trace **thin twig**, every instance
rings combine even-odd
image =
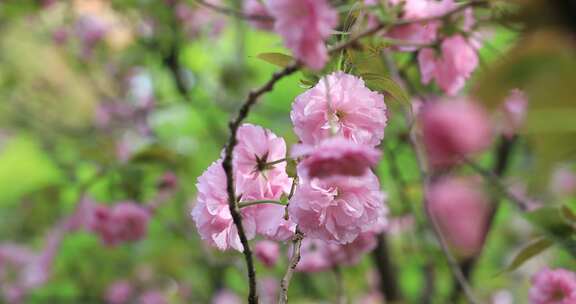
[[[292,253],[288,267],[286,273],[281,281],[280,288],[280,293],[278,303],[283,304],[288,303],[288,290],[290,282],[296,267],[300,260],[301,254],[301,246],[304,235],[297,229],[292,241]]]
[[[514,194],[510,192],[495,173],[489,170],[483,168],[477,164],[470,160],[464,158],[464,162],[471,168],[479,174],[485,179],[492,184],[492,186],[506,198],[515,204],[521,211],[525,211],[529,210],[529,204],[519,198]]]
[[[435,219],[429,210],[426,200],[424,199],[423,205],[425,210],[426,216],[429,222],[435,237],[436,238],[447,261],[450,270],[453,276],[463,290],[468,302],[474,304],[479,303],[473,293],[456,260],[450,250],[440,231]],[[415,136],[410,136],[410,143],[415,153],[420,174],[424,185],[426,185],[430,182],[430,178],[428,176],[425,162],[421,150],[418,146]]]
[[[204,7],[211,9],[216,12],[227,15],[247,20],[260,21],[265,21],[272,22],[275,20],[271,16],[247,14],[239,10],[234,9],[213,4],[203,0],[195,0],[196,3]]]
[[[286,206],[287,205],[279,201],[271,200],[256,200],[254,201],[243,201],[239,203],[238,204],[239,208],[243,208],[252,206],[256,205],[265,204],[274,204],[284,206]]]
[[[492,168],[493,174],[499,178],[503,177],[506,171],[509,166],[510,160],[517,137],[509,138],[502,136],[494,152],[494,157],[495,161]],[[488,219],[486,220],[485,229],[485,234],[483,240],[483,247],[494,225],[494,220],[500,205],[500,198],[496,196],[493,199],[490,207]],[[460,267],[464,275],[469,281],[471,277],[482,251],[481,251],[474,256],[473,256],[460,262]],[[459,286],[453,286],[452,299],[456,300],[459,296],[460,290]]]
[[[347,300],[344,287],[344,282],[342,272],[339,266],[337,265],[332,269],[335,276],[336,284],[336,304],[346,304]]]
[[[460,286],[464,293],[469,303],[476,304],[480,303],[474,295],[470,286],[462,272],[455,257],[452,254],[440,230],[435,218],[429,211],[428,204],[424,201],[424,207],[428,218],[435,236],[447,261],[452,274]]]

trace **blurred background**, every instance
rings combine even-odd
[[[9,303],[106,303],[126,293],[133,303],[242,303],[248,292],[243,257],[236,252],[220,252],[201,243],[189,213],[194,202],[196,178],[218,157],[228,135],[227,122],[251,88],[263,83],[279,68],[256,57],[263,52],[288,53],[278,35],[256,30],[243,20],[220,13],[195,1],[173,0],[31,0],[5,1],[0,1],[0,300]],[[422,215],[417,206],[402,205],[398,195],[407,195],[417,202],[421,192],[414,155],[405,143],[405,124],[392,114],[385,146],[397,159],[406,186],[400,189],[387,161],[383,161],[377,171],[388,194],[392,220],[388,241],[400,288],[408,303],[417,303],[430,282],[435,282],[439,304],[451,293],[452,280],[448,269],[438,248],[421,250],[435,241],[420,237],[415,224]],[[518,271],[498,275],[522,245],[538,234],[535,229],[504,203],[473,278],[477,292],[493,303],[526,303],[529,275],[544,265],[574,265],[567,252],[554,248],[529,262]],[[319,273],[297,273],[291,284],[291,303],[331,303],[340,291],[353,303],[378,303],[374,254],[367,254],[359,264]],[[116,245],[83,227],[82,206],[114,206],[123,201],[152,210],[146,236]],[[284,137],[289,145],[296,143],[289,116],[292,100],[309,86],[304,75],[299,73],[281,80],[272,92],[265,95],[248,119]],[[497,25],[479,53],[484,68],[516,44],[518,33],[514,28]],[[287,266],[286,249],[283,245],[278,263],[270,267],[257,263],[262,302],[274,304],[278,283]],[[397,61],[407,63],[407,72],[421,90],[417,68],[409,54],[398,54]],[[241,1],[211,1],[240,11]],[[519,157],[511,165],[519,173],[527,159]],[[491,154],[481,160],[490,164]]]

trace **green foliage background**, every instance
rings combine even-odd
[[[25,244],[41,249],[47,231],[73,210],[84,184],[98,174],[98,181],[89,187],[88,194],[104,205],[123,200],[150,201],[158,191],[156,184],[163,172],[172,171],[178,175],[178,189],[153,218],[148,238],[140,242],[106,249],[94,235],[84,232],[74,232],[67,235],[58,253],[50,282],[31,294],[28,303],[102,303],[106,286],[118,279],[135,280],[141,289],[158,288],[175,303],[208,303],[218,289],[227,288],[244,297],[247,286],[241,255],[235,252],[224,253],[208,248],[201,243],[189,215],[195,194],[195,180],[219,155],[227,136],[227,121],[251,88],[265,82],[278,67],[257,58],[258,54],[270,52],[289,53],[276,35],[255,31],[245,24],[229,18],[223,32],[218,36],[203,35],[188,39],[166,29],[154,43],[136,40],[120,52],[101,46],[89,62],[78,61],[73,55],[75,46],[65,49],[52,44],[51,33],[66,15],[62,12],[43,10],[33,1],[4,1],[0,6],[0,200],[0,241]],[[509,204],[503,203],[472,281],[476,291],[485,300],[500,290],[509,290],[519,303],[526,303],[529,276],[542,266],[576,266],[567,252],[555,246],[515,271],[501,273],[523,245],[541,235],[539,218],[533,226]],[[107,72],[107,64],[123,69],[132,66],[144,67],[152,77],[157,105],[148,120],[155,136],[139,146],[127,162],[116,160],[114,147],[122,132],[103,132],[95,128],[92,120],[97,106],[105,98],[123,98],[122,88],[117,88],[117,80]],[[510,49],[539,55],[540,48],[523,49],[515,32],[503,27],[498,27],[480,52],[482,68],[471,82],[478,86],[477,93],[486,100],[499,99],[513,86],[532,85],[532,92],[544,103],[554,100],[560,109],[573,108],[572,97],[564,103],[568,89],[542,92],[551,87],[571,88],[575,75],[573,55],[555,66],[533,66],[534,73],[541,73],[540,69],[561,69],[563,83],[549,83],[527,77],[512,82],[494,81],[493,75],[507,76],[506,71],[522,57],[500,65],[495,64]],[[436,303],[444,303],[452,288],[451,277],[440,251],[429,232],[422,239],[413,229],[390,236],[393,260],[399,273],[398,281],[408,303],[418,303],[425,283],[423,272],[429,262],[435,263]],[[403,191],[418,203],[421,193],[414,155],[402,139],[405,129],[398,102],[389,97],[390,119],[384,149],[394,150],[402,176],[407,180],[407,189],[400,189],[386,160],[378,168],[384,190],[388,192],[391,212],[394,217],[416,212],[417,221],[422,221],[421,205],[405,206],[399,202],[399,191]],[[301,82],[305,75],[298,73],[280,81],[273,92],[265,95],[247,121],[268,127],[292,145],[297,140],[291,128],[289,113],[293,99],[305,89]],[[559,137],[542,136],[539,132],[531,132],[516,151],[510,175],[522,178],[530,158],[525,156],[526,147],[536,146],[536,157],[546,163],[558,160],[558,153],[550,153],[550,147],[574,148],[573,117],[569,116],[565,124],[559,123]],[[336,284],[333,272],[295,275],[289,296],[292,303],[333,302]],[[374,273],[371,256],[366,256],[359,265],[342,269],[346,296],[354,303],[371,289],[370,282]],[[145,13],[162,20],[170,17],[164,1],[112,1],[119,14],[128,17]],[[179,40],[178,61],[185,74],[190,93],[184,97],[176,88],[173,73],[167,68],[164,56],[173,39]],[[284,256],[273,270],[257,264],[258,276],[280,278],[287,266]],[[413,83],[418,83],[417,66],[407,69]],[[485,165],[491,164],[492,157],[488,152],[480,161]],[[419,90],[438,93],[437,88],[418,85]],[[382,64],[370,59],[363,64],[374,67]],[[400,62],[410,60],[403,53],[395,58]],[[183,290],[190,295],[186,301],[179,295]],[[489,74],[494,65],[502,70]],[[552,51],[542,54],[556,56]]]

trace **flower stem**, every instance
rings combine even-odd
[[[271,200],[256,200],[254,201],[243,201],[238,203],[239,208],[243,208],[255,205],[264,204],[274,204],[283,206],[287,206],[286,205],[279,201]]]
[[[269,167],[286,161],[288,160],[287,158],[283,158],[281,159],[280,159],[266,163],[265,166],[265,167]]]

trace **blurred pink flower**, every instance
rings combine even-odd
[[[226,289],[222,289],[217,292],[213,297],[211,303],[214,304],[239,304],[243,303],[241,299],[238,295],[231,291]]]
[[[108,286],[105,296],[106,300],[108,304],[123,304],[128,302],[133,292],[133,288],[129,281],[123,280],[114,282]]]
[[[489,213],[489,202],[484,192],[482,192],[482,185],[478,184],[475,180],[463,178],[446,177],[429,185],[426,194],[427,208],[437,223],[442,234],[450,245],[460,257],[468,257],[477,254],[481,249],[483,245]]]
[[[568,196],[574,194],[576,191],[576,174],[570,167],[562,166],[553,171],[552,178],[550,184],[550,188],[553,193],[559,196]]]
[[[531,304],[571,304],[576,303],[576,273],[563,269],[543,269],[532,277],[532,286],[529,292],[529,300]]]
[[[68,41],[69,37],[69,33],[68,29],[64,27],[60,27],[60,28],[55,29],[53,33],[52,34],[52,39],[56,45],[63,45]]]
[[[307,155],[299,167],[300,173],[307,178],[321,178],[333,176],[362,176],[372,167],[376,165],[379,159],[381,154],[379,150],[370,146],[359,144],[341,137],[333,137],[324,140],[315,146],[303,145],[297,146],[297,151],[293,150],[297,156]]]
[[[364,255],[374,249],[377,244],[377,233],[370,231],[361,234],[351,242],[343,245],[332,243],[317,239],[305,238],[303,241],[301,251],[301,259],[296,269],[302,272],[316,272],[328,270],[335,266],[342,265],[352,265],[357,264]]]
[[[302,242],[300,251],[301,257],[299,262],[296,267],[296,270],[302,272],[315,272],[324,271],[329,269],[333,266],[331,262],[330,258],[327,253],[327,248],[328,244],[323,241],[318,239],[304,238]]]
[[[466,81],[471,75],[478,65],[478,57],[475,47],[461,35],[454,35],[443,40],[440,54],[437,54],[435,50],[431,48],[424,48],[418,53],[418,58],[423,84],[428,84],[433,78],[440,88],[448,95],[456,95],[464,86]]]
[[[150,217],[149,211],[144,207],[132,202],[121,202],[111,207],[100,205],[94,206],[91,215],[90,221],[88,225],[89,229],[99,235],[104,244],[108,246],[114,246],[124,242],[136,241],[145,237],[147,233],[147,228]]]
[[[263,240],[256,243],[254,247],[254,253],[257,258],[267,267],[273,267],[276,263],[280,254],[280,250],[279,246],[276,242],[265,240]]]
[[[150,214],[146,208],[133,202],[120,202],[113,207],[112,212],[112,220],[118,224],[117,237],[124,241],[134,241],[142,239],[146,236],[148,223],[150,219]]]
[[[452,0],[444,0],[440,1],[432,0],[409,0],[405,1],[397,0],[388,0],[392,5],[403,5],[402,16],[402,20],[412,20],[432,17],[442,15],[456,7],[456,3]],[[437,33],[443,22],[439,20],[422,23],[412,23],[405,25],[393,27],[385,36],[417,44],[429,44],[434,42],[437,38]],[[404,51],[414,51],[418,47],[408,46],[402,46],[397,49]]]
[[[524,122],[528,105],[528,102],[525,95],[522,91],[515,89],[517,90],[513,90],[505,101],[501,110],[503,115],[502,120],[502,125],[501,130],[504,135],[509,138],[515,135],[522,126]]]
[[[274,20],[265,4],[258,0],[246,0],[244,3],[244,13],[254,17],[249,20],[250,25],[258,29],[266,31],[272,31],[274,28]],[[269,18],[269,20],[261,18],[262,20],[254,18],[255,16]]]
[[[258,291],[259,297],[259,301],[263,304],[276,304],[278,299],[279,287],[279,281],[274,277],[265,277],[259,280],[258,286],[259,292]]]
[[[490,145],[492,137],[490,122],[488,115],[481,106],[471,101],[464,99],[450,99],[443,102],[428,103],[424,107],[420,116],[421,121],[422,133],[424,143],[430,164],[435,167],[440,167],[453,165],[459,162],[461,157],[480,152],[485,149]]]
[[[302,232],[308,237],[315,238],[341,244],[350,243],[363,232],[370,230],[381,223],[381,218],[385,211],[384,201],[385,196],[380,190],[380,185],[377,177],[371,172],[367,172],[363,177],[337,177],[326,180],[313,179],[309,181],[303,179],[298,186],[288,206],[290,219],[297,223]]]
[[[152,291],[147,291],[140,296],[138,300],[138,304],[167,304],[169,303],[165,296],[159,291],[151,290]]]
[[[44,246],[39,252],[34,252],[23,246],[8,243],[6,244],[0,244],[0,301],[3,297],[9,304],[22,303],[26,295],[32,290],[40,287],[48,281],[52,272],[53,262],[67,229],[68,218],[63,221],[57,223],[55,227],[48,232]]]
[[[303,143],[312,145],[320,143],[321,141],[334,135],[339,135],[354,142],[371,146],[377,146],[384,137],[384,129],[387,124],[387,109],[382,95],[367,88],[363,80],[355,76],[340,72],[335,72],[321,79],[316,86],[308,90],[296,98],[291,111],[291,118],[294,125],[294,130]]]
[[[191,38],[196,38],[202,34],[206,34],[211,37],[218,36],[223,30],[227,23],[226,16],[215,11],[209,7],[201,6],[196,6],[193,10],[192,6],[184,1],[180,1],[176,4],[175,13],[184,30],[185,34]],[[209,0],[208,3],[215,5],[222,5],[222,0]]]
[[[321,70],[328,60],[328,53],[324,41],[331,33],[332,29],[336,27],[338,22],[338,13],[330,5],[327,0],[273,0],[268,3],[270,13],[275,19],[274,29],[284,40],[285,45],[293,52],[296,58],[300,60],[309,68],[315,70]]]
[[[357,303],[360,304],[376,304],[385,303],[385,300],[380,291],[371,291],[370,293],[363,295],[360,299],[359,298]]]
[[[161,177],[157,184],[157,188],[160,190],[172,190],[176,188],[178,184],[178,177],[174,172],[170,171],[164,173]]]
[[[99,42],[101,42],[110,29],[109,25],[101,18],[99,16],[86,14],[79,17],[75,25],[75,30],[78,37],[81,43],[82,51],[81,55],[85,59],[91,56],[93,50]]]

